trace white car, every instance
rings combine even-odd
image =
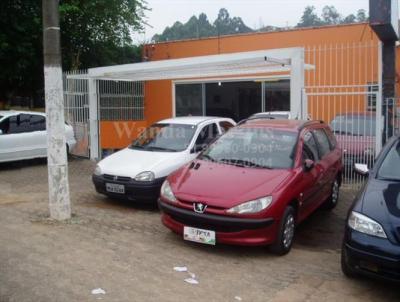
[[[131,200],[156,201],[159,196],[160,189],[163,182],[168,175],[196,157],[201,150],[217,137],[236,125],[232,119],[226,118],[188,116],[168,119],[160,121],[147,128],[130,146],[111,155],[100,161],[95,170],[92,178],[97,192],[113,197]]]
[[[4,162],[37,158],[47,158],[47,142],[46,121],[46,117],[45,113],[21,111],[11,111],[0,111],[0,162]],[[67,149],[72,150],[76,143],[72,126],[66,124],[65,127]]]

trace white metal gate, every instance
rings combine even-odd
[[[375,157],[382,147],[382,140],[383,120],[382,114],[381,55],[380,44],[373,40],[368,42],[322,45],[307,48],[305,52],[305,63],[313,64],[316,69],[306,72],[306,83],[305,92],[309,115],[313,119],[322,120],[329,124],[335,133],[339,144],[343,150],[344,175],[343,183],[357,187],[364,182],[364,178],[354,172],[354,163],[365,163],[372,167],[374,163]]]
[[[76,156],[89,157],[89,113],[88,80],[84,78],[69,78],[68,75],[86,75],[87,71],[83,70],[79,70],[77,71],[73,71],[65,72],[63,77],[64,91],[64,101],[65,121],[73,127],[75,136],[77,143],[74,149],[69,151]]]
[[[124,121],[135,121],[144,119],[144,82],[130,81],[100,80],[90,79],[86,70],[80,70],[78,71],[71,71],[64,73],[64,105],[66,122],[73,126],[75,135],[77,142],[76,147],[70,152],[75,155],[94,159],[101,157],[101,150],[100,121],[107,121],[117,122]],[[100,150],[90,150],[90,146],[94,146]],[[95,138],[96,144],[90,142]]]

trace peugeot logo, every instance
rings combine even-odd
[[[202,203],[194,203],[193,206],[195,212],[198,213],[204,213],[207,207],[208,206]]]

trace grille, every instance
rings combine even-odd
[[[106,174],[104,174],[103,177],[108,180],[116,181],[127,182],[131,181],[131,178],[129,177],[117,176]],[[115,178],[116,176],[116,180]]]
[[[215,231],[220,232],[230,233],[231,232],[238,232],[243,230],[243,228],[231,226],[223,226],[210,223],[197,222],[193,222],[190,218],[184,218],[169,214],[174,220],[186,226],[189,226],[197,228]]]

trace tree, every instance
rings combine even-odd
[[[162,34],[155,34],[152,39],[156,42],[187,39],[210,37],[220,35],[226,35],[231,34],[252,32],[253,30],[246,25],[240,17],[235,17],[231,18],[228,11],[222,7],[219,12],[217,19],[211,24],[208,19],[206,14],[201,13],[198,18],[196,16],[192,16],[186,23],[176,22],[170,27],[166,27]]]
[[[231,18],[227,9],[223,8],[221,8],[218,14],[217,18],[214,22],[214,26],[217,30],[217,34],[220,35],[226,35],[238,33],[245,33],[252,32],[253,30],[245,25],[243,21],[240,17],[235,17]]]
[[[64,112],[63,95],[61,58],[60,33],[58,5],[58,0],[43,0],[43,45],[44,67],[45,86],[47,137],[48,157],[47,161],[48,165],[49,199],[50,218],[58,220],[65,220],[71,218],[71,210],[68,177],[68,166],[66,148]]]
[[[297,25],[296,27],[304,27],[321,26],[323,23],[321,19],[318,16],[315,11],[315,7],[313,6],[307,6],[305,9],[301,18],[301,20]]]
[[[344,24],[355,23],[357,22],[356,16],[353,14],[351,14],[347,16],[340,22]]]
[[[329,25],[340,24],[341,22],[341,17],[334,6],[325,6],[322,11],[322,19],[323,23]]]
[[[368,18],[365,10],[363,9],[359,9],[357,12],[357,22],[364,22],[368,21]]]
[[[60,0],[59,5],[63,59],[62,63],[65,70],[80,68],[84,69],[104,65],[129,63],[140,60],[141,48],[133,45],[130,36],[132,32],[140,30],[145,20],[144,14],[147,9],[145,0],[93,0],[89,1],[75,0]],[[2,67],[0,71],[0,100],[10,99],[13,95],[34,97],[43,95],[43,76],[42,69],[43,65],[42,46],[42,16],[40,0],[0,0],[0,63]]]
[[[65,55],[63,59],[63,66],[77,69],[82,67],[86,68],[96,66],[100,58],[94,55],[104,54],[106,49],[111,54],[115,53],[117,48],[121,47],[125,47],[132,44],[131,35],[132,31],[142,30],[143,26],[144,14],[147,9],[146,4],[143,0],[94,0],[90,1],[70,0],[60,0],[60,18],[62,30],[62,50]]]
[[[30,96],[34,97],[37,92],[43,85],[43,79],[42,75],[43,69],[42,42],[42,29],[41,6],[39,1],[35,0],[1,0],[0,5],[0,87],[0,101],[8,99],[17,93],[21,96]]]

